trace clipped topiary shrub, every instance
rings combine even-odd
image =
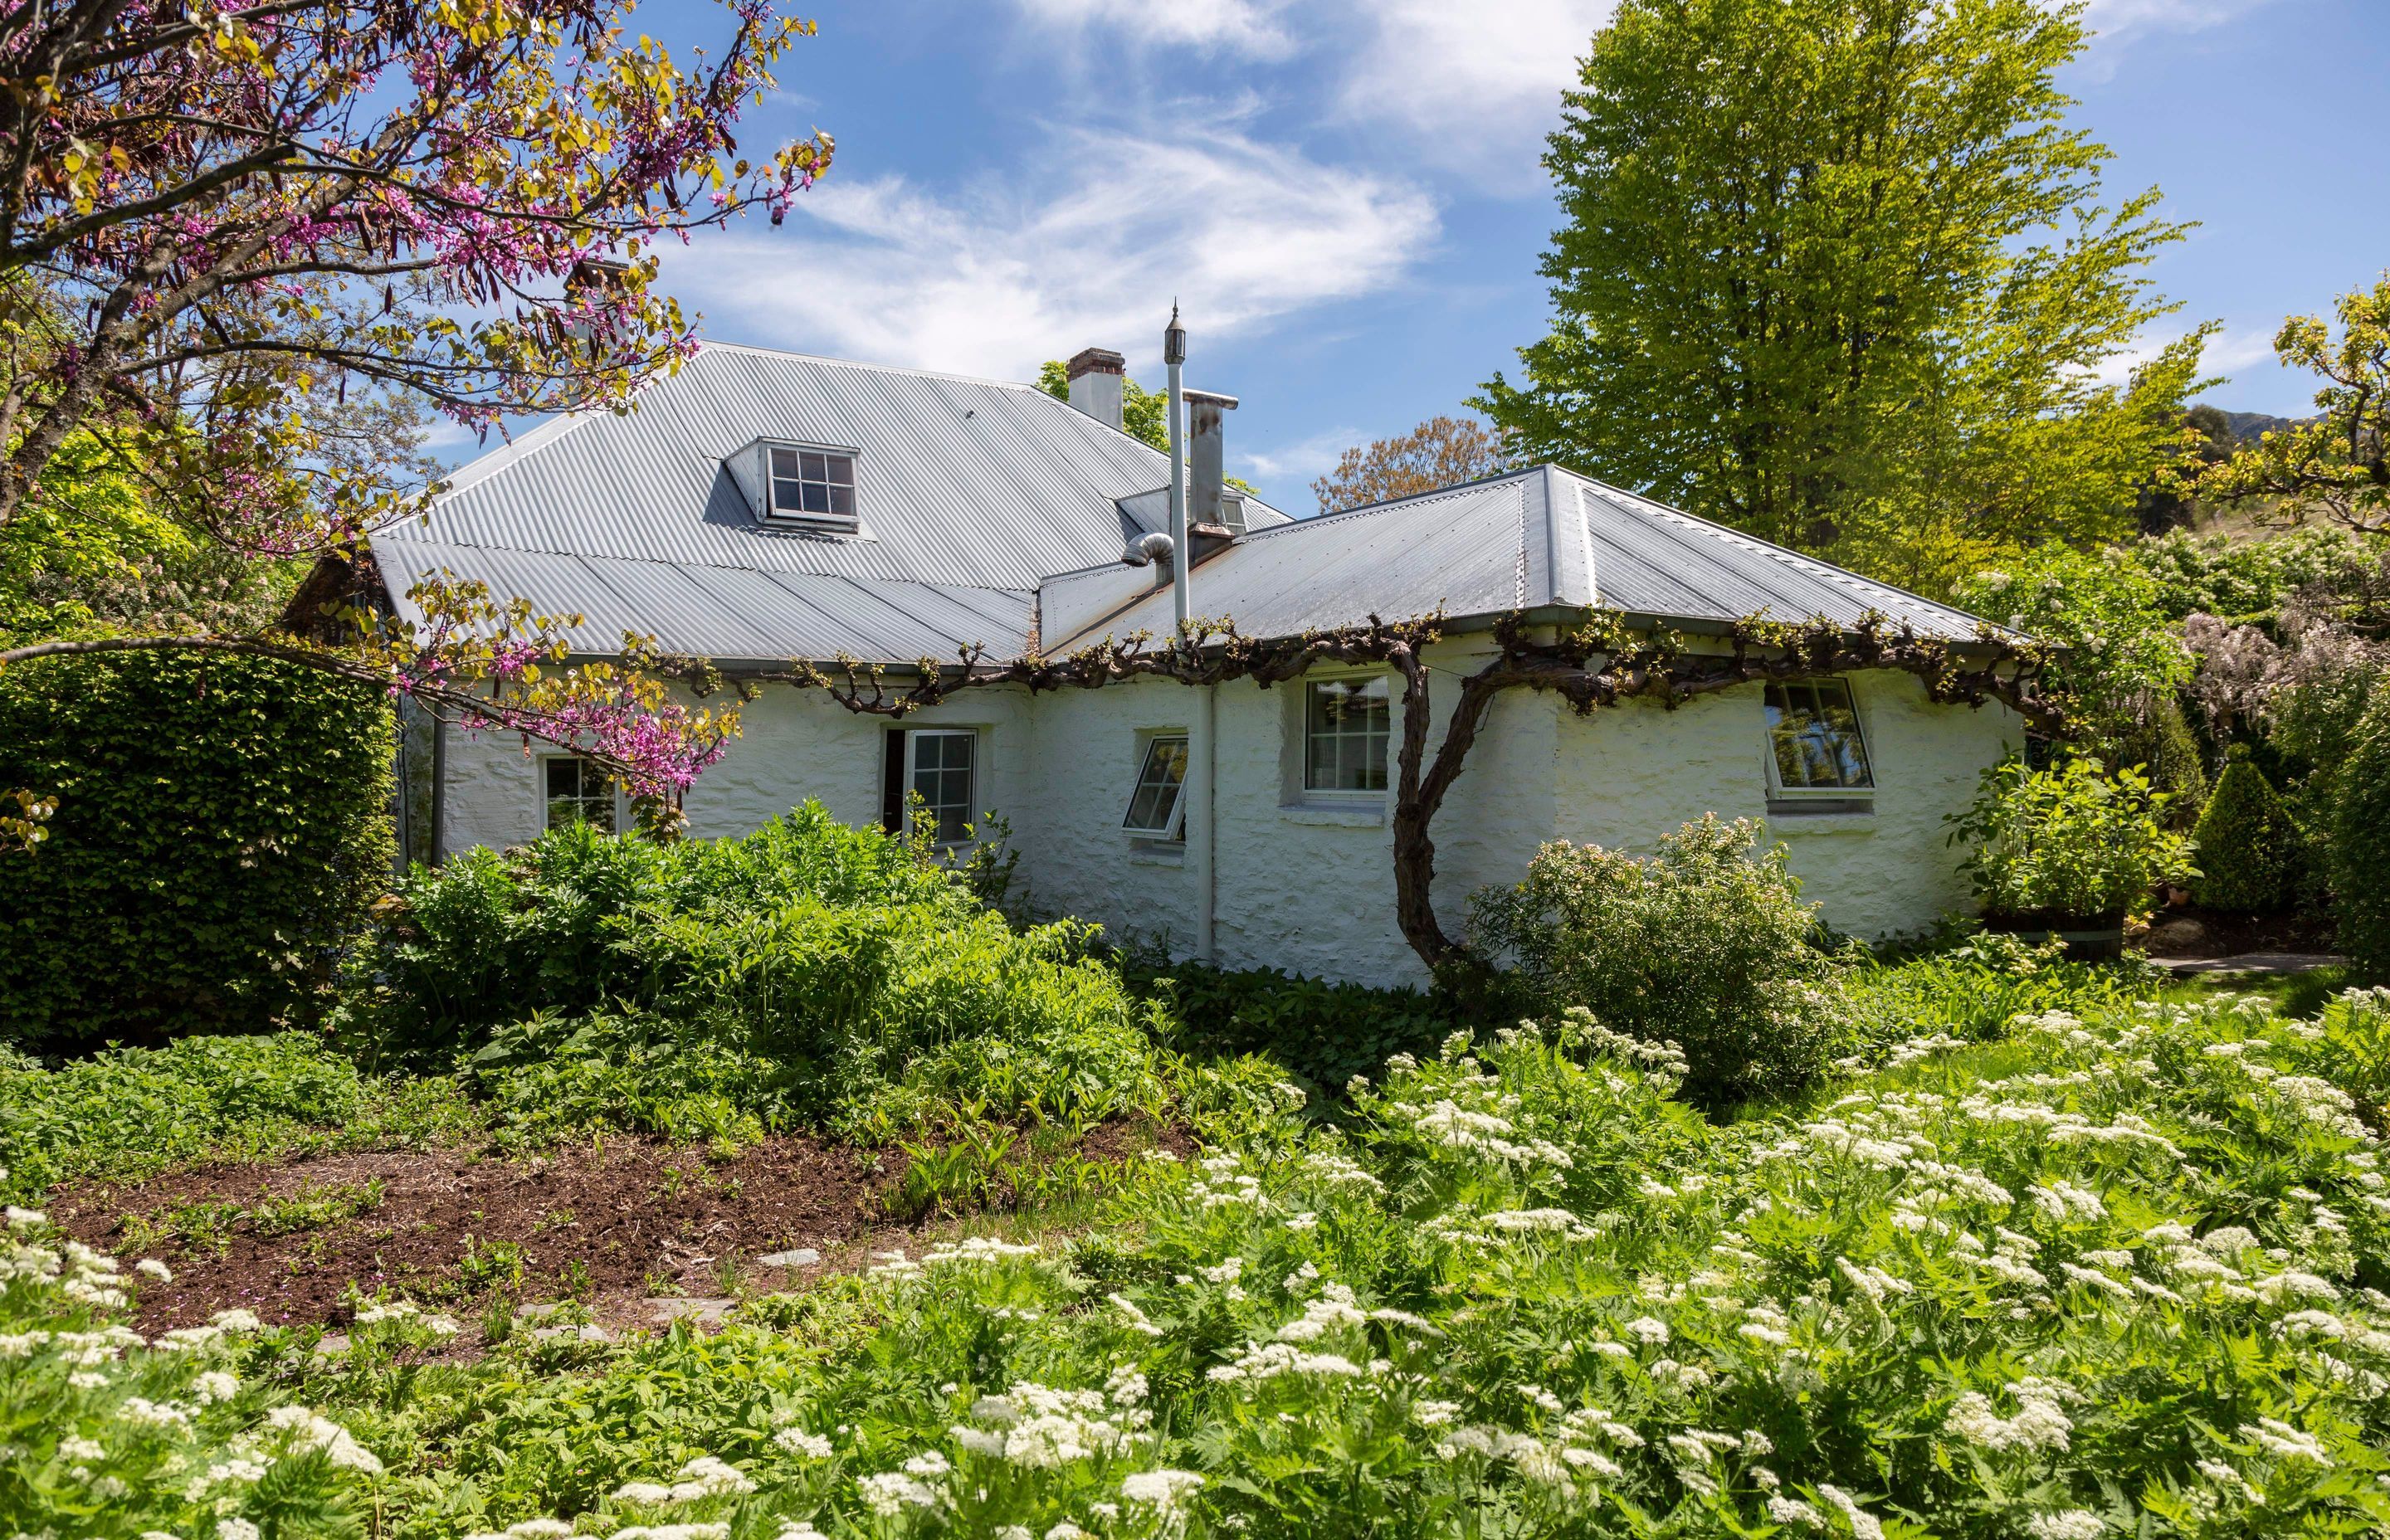
[[[1799,1089],[1823,1069],[1843,1032],[1841,995],[1829,956],[1814,946],[1816,905],[1804,906],[1782,845],[1754,854],[1763,828],[1752,820],[1723,822],[1712,814],[1663,839],[1651,859],[1561,841],[1543,846],[1515,888],[1481,892],[1472,901],[1471,942],[1488,959],[1510,965],[1528,1010],[1556,1018],[1571,1006],[1586,1006],[1603,1024],[1650,1041],[1674,1041],[1687,1056],[1687,1094],[1712,1105]]]
[[[2334,912],[2341,945],[2359,969],[2375,982],[2390,982],[2390,689],[2381,689],[2352,736],[2350,752],[2335,775],[2332,836],[2329,854]]]
[[[43,1052],[71,1052],[110,1041],[156,1042],[189,1031],[254,1031],[312,1020],[326,1002],[334,952],[362,927],[367,907],[388,886],[394,850],[389,823],[392,728],[389,708],[374,692],[298,665],[237,655],[133,653],[39,660],[0,671],[0,789],[25,788],[58,798],[46,840],[32,852],[0,859],[0,1038]]]
[[[2193,829],[2193,858],[2201,873],[2191,887],[2194,901],[2205,908],[2236,913],[2273,913],[2287,905],[2294,892],[2301,855],[2301,836],[2281,798],[2242,745],[2234,745],[2207,804]]]

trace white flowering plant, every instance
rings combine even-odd
[[[343,1425],[307,1405],[291,1403],[244,1371],[242,1346],[260,1329],[256,1315],[239,1309],[220,1313],[212,1323],[144,1336],[121,1319],[140,1287],[170,1281],[168,1269],[148,1260],[131,1268],[51,1231],[43,1214],[16,1207],[0,1239],[0,1520],[18,1533],[71,1534],[95,1540],[153,1540],[167,1534],[201,1540],[258,1540],[262,1534],[339,1533],[368,1511],[383,1461]]]
[[[374,1492],[390,1534],[410,1540],[801,1540],[834,1534],[1122,1540],[1186,1535],[1625,1534],[2010,1540],[2363,1534],[2390,1523],[2390,1185],[2381,1136],[2390,993],[2345,993],[2306,1021],[2249,998],[2183,1004],[2094,989],[2011,1020],[1998,1041],[1966,1043],[1929,1015],[1883,1064],[1796,1103],[1721,1125],[1680,1103],[1681,1056],[1577,1014],[1391,1060],[1352,1090],[1342,1123],[1308,1119],[1300,1094],[1253,1071],[1215,1077],[1202,1095],[1201,1155],[1144,1157],[1087,1234],[969,1236],[877,1257],[869,1269],[736,1313],[727,1328],[602,1342],[560,1366],[521,1332],[471,1365],[317,1368],[228,1404],[201,1405],[195,1377],[130,1392],[189,1406],[207,1441],[315,1461],[329,1503]],[[50,1282],[42,1307],[106,1333],[115,1273],[92,1264],[74,1300]],[[222,1540],[184,1511],[93,1534]],[[336,1464],[319,1418],[393,1466],[379,1479]],[[83,1534],[85,1517],[52,1507],[20,1528]],[[40,1451],[51,1469],[60,1440],[103,1434],[81,1416]],[[128,1363],[176,1350],[125,1345]]]

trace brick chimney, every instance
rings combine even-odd
[[[1071,357],[1066,366],[1070,404],[1079,411],[1117,430],[1124,428],[1124,357],[1112,350],[1088,347]]]

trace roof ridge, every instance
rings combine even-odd
[[[1288,523],[1248,532],[1240,539],[1249,540],[1296,530],[1317,527],[1407,505],[1415,505],[1509,481],[1522,481],[1547,468],[1541,465],[1483,477],[1423,492],[1306,518],[1289,517]]]
[[[753,353],[887,374],[993,387],[1057,400],[1034,381],[1014,381],[953,372],[873,363],[867,361],[752,343],[699,339],[700,352],[718,350]]]
[[[1821,579],[1846,587],[1864,587],[1895,595],[1904,599],[1979,622],[1983,618],[1947,603],[1794,549],[1781,545],[1736,528],[1582,474],[1558,467],[1553,468],[1605,495],[1605,500],[1625,499],[1623,510],[1647,517],[1663,516],[1689,522],[1723,539],[1778,561],[1807,570]]]

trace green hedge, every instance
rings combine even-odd
[[[109,1041],[155,1042],[189,1031],[251,1031],[310,1020],[325,1000],[331,953],[355,931],[390,878],[391,712],[374,693],[295,664],[240,657],[133,653],[38,661],[0,672],[0,789],[26,787],[58,798],[48,838],[30,854],[0,855],[0,1039],[45,1052],[75,1051]]]

